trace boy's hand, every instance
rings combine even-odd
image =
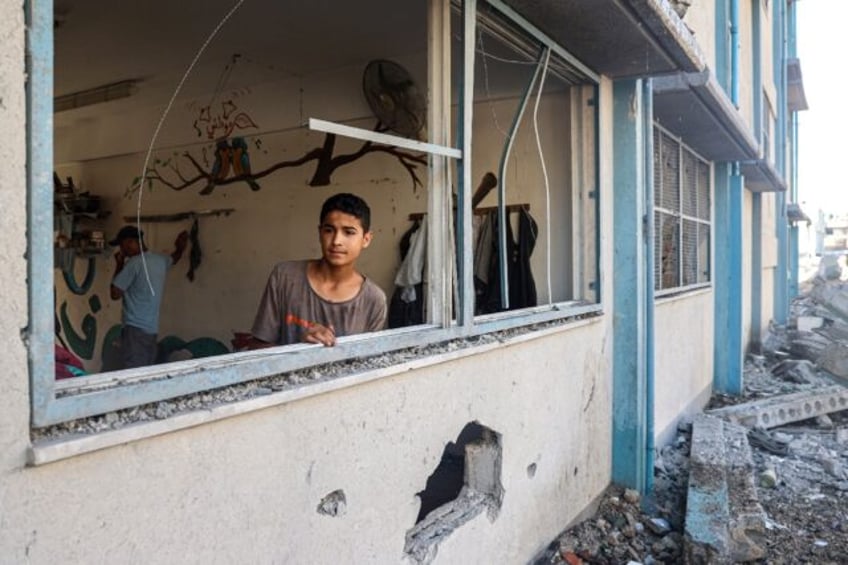
[[[308,343],[321,344],[328,347],[335,345],[336,341],[335,331],[333,325],[325,326],[315,323],[308,328],[304,336],[303,341]]]

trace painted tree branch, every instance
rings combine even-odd
[[[426,165],[428,159],[424,155],[405,152],[395,148],[366,141],[353,153],[334,156],[336,135],[327,133],[322,147],[310,150],[300,158],[277,163],[261,171],[229,176],[225,178],[217,178],[200,163],[187,151],[180,156],[185,158],[197,173],[186,177],[176,164],[167,165],[171,172],[177,179],[176,181],[163,174],[160,162],[147,169],[145,180],[149,183],[158,182],[175,191],[181,191],[203,181],[205,185],[199,193],[207,196],[217,187],[243,182],[254,185],[256,180],[263,178],[280,169],[298,167],[312,161],[317,161],[316,169],[309,183],[310,186],[326,186],[330,184],[332,175],[338,168],[345,166],[371,153],[384,153],[394,156],[407,171],[412,181],[414,190],[423,185],[417,174],[417,165]],[[127,190],[129,195],[141,186],[137,182]],[[376,131],[381,131],[378,123]]]

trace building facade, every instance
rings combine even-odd
[[[0,122],[9,134],[0,171],[2,284],[0,327],[6,370],[0,381],[0,561],[311,562],[511,563],[528,561],[566,526],[586,514],[611,481],[650,491],[654,451],[671,438],[679,420],[700,411],[713,391],[740,392],[743,354],[758,342],[770,320],[786,322],[798,239],[785,210],[796,198],[797,112],[806,107],[794,45],[794,1],[738,0],[692,3],[655,0],[544,2],[490,0],[330,3],[222,2],[115,6],[105,2],[0,2]],[[318,256],[318,209],[336,192],[355,192],[371,204],[374,239],[357,266],[391,298],[389,329],[341,338],[333,349],[299,344],[236,352],[239,334],[249,332],[266,279],[276,261]],[[168,251],[180,230],[192,232],[190,255],[170,271],[161,301],[158,364],[129,370],[117,366],[122,306],[108,297],[115,264],[105,243],[123,224],[139,224],[151,251]],[[416,232],[425,264],[410,281],[401,250]],[[58,379],[58,348],[78,361],[71,378]]]

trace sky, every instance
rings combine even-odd
[[[848,59],[848,0],[797,0],[797,47],[809,109],[798,113],[799,133],[798,199],[806,213],[815,220],[819,207],[827,213],[848,213],[848,115]]]

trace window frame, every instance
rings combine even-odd
[[[654,297],[661,298],[713,287],[713,270],[712,265],[714,228],[714,167],[711,161],[702,156],[677,136],[654,121],[653,128],[662,135],[672,139],[677,144],[678,158],[678,187],[677,210],[671,210],[653,203],[653,214],[659,213],[678,219],[677,242],[677,275],[678,285],[671,287],[663,288],[655,283]],[[684,153],[688,153],[697,160],[707,165],[709,170],[709,185],[708,189],[709,205],[709,216],[708,220],[684,213],[684,182],[683,159]],[[708,281],[683,285],[684,271],[683,226],[684,221],[694,222],[696,226],[706,225],[709,229],[709,238],[706,263]],[[655,250],[657,245],[657,239],[662,237],[659,224],[655,221],[652,236]],[[658,268],[660,283],[663,275],[660,256],[655,258],[655,278]],[[702,267],[696,254],[696,272]],[[654,141],[654,153],[661,150]],[[659,194],[661,188],[655,185],[654,192]],[[660,183],[664,175],[659,174]],[[698,201],[697,191],[695,197]]]
[[[27,329],[32,409],[31,424],[37,428],[247,382],[313,366],[386,353],[390,351],[602,312],[603,302],[599,283],[594,304],[573,301],[556,303],[474,318],[474,303],[471,230],[471,121],[473,116],[475,43],[478,26],[477,0],[461,1],[463,36],[463,74],[456,146],[450,145],[451,77],[451,0],[429,0],[428,49],[429,124],[432,143],[416,147],[429,153],[428,238],[428,322],[422,325],[345,337],[333,349],[303,343],[91,375],[56,382],[54,373],[53,278],[45,275],[53,271],[53,60],[53,2],[34,0],[26,4],[28,61],[27,101],[29,325]],[[594,83],[594,171],[582,171],[583,177],[594,176],[595,236],[595,272],[601,277],[599,173],[600,169],[598,97],[601,78],[500,0],[478,0],[486,3],[560,57],[584,69]],[[457,159],[458,173],[458,298],[456,322],[452,314],[451,236],[443,227],[452,221],[449,157]],[[364,140],[375,132],[346,130],[342,135]],[[335,128],[342,124],[312,122],[314,127]],[[584,163],[581,146],[573,158]],[[575,233],[576,240],[585,234]]]

